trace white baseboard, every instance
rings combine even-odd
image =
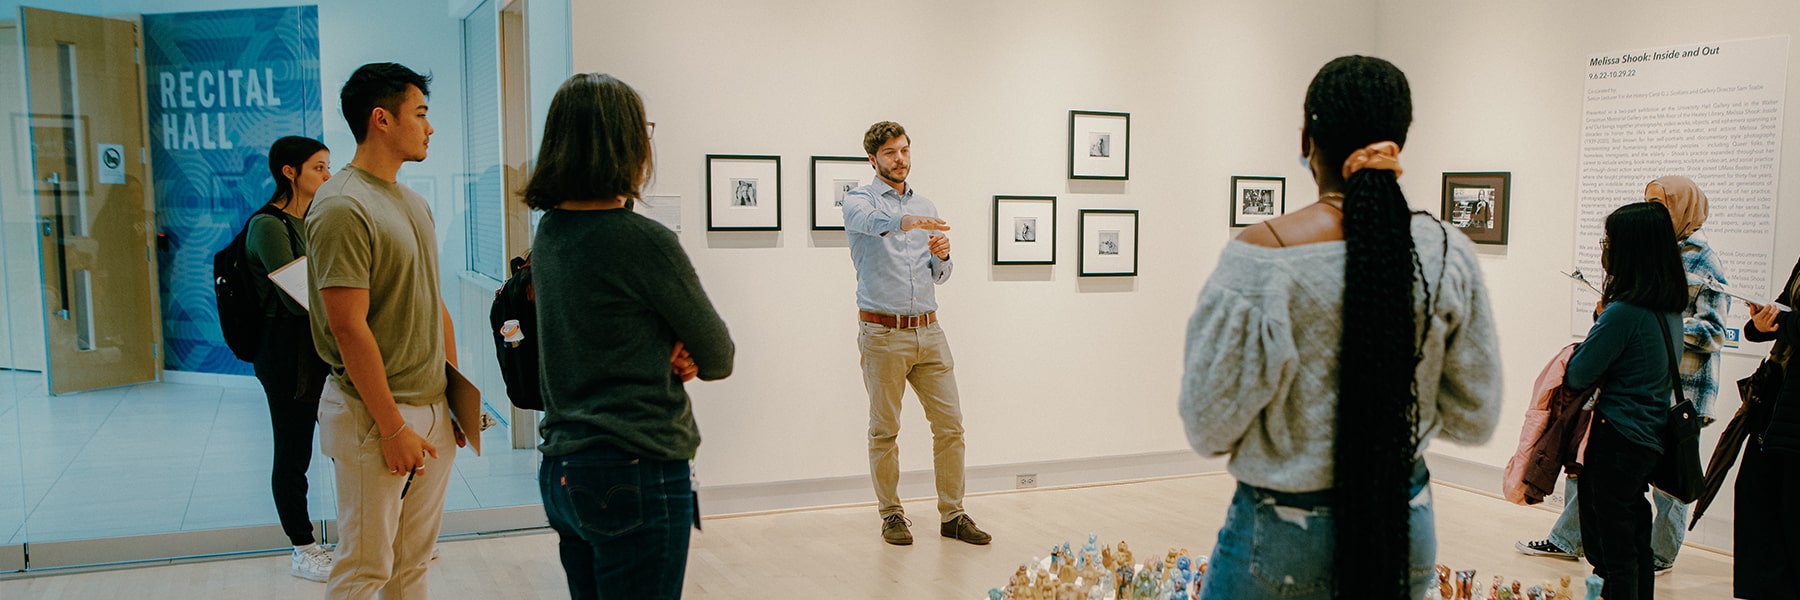
[[[114,538],[33,543],[29,545],[31,572],[103,565],[119,567],[150,566],[213,556],[285,550],[286,545],[278,525],[247,527]],[[1226,468],[1224,458],[1201,458],[1189,450],[971,467],[966,472],[966,493],[971,496],[1015,490],[1018,475],[1034,475],[1037,488],[1082,486],[1163,477],[1220,473]],[[698,490],[703,515],[713,517],[836,506],[875,505],[871,483],[866,475],[737,485],[703,486]],[[445,515],[441,534],[445,537],[475,535],[547,527],[545,515],[539,504],[452,512]],[[1500,498],[1501,468],[1434,453],[1426,454],[1435,481]],[[1730,554],[1732,520],[1720,513],[1704,520],[1687,536],[1688,545]],[[903,499],[927,499],[935,496],[932,472],[925,470],[902,472],[899,488]],[[25,567],[7,562],[27,548],[0,546],[0,571],[15,571]],[[321,522],[321,538],[329,542],[336,533],[334,521]],[[1560,497],[1539,507],[1554,513],[1561,508]]]
[[[162,379],[166,383],[188,385],[200,385],[239,388],[261,389],[260,383],[254,376],[191,372],[171,370],[164,370]]]
[[[1149,478],[1222,472],[1225,467],[1224,459],[1204,459],[1189,450],[971,467],[965,473],[965,494],[972,495],[1015,490],[1018,475],[1035,475],[1035,488],[1059,487],[1109,483]],[[702,512],[706,517],[848,505],[875,505],[872,482],[866,474],[840,477],[736,485],[702,486],[698,490]],[[901,497],[910,500],[936,497],[933,474],[930,470],[903,471],[898,487]]]
[[[1504,500],[1501,483],[1504,472],[1503,468],[1427,451],[1427,461],[1434,481],[1453,485]],[[1732,554],[1734,520],[1727,507],[1714,505],[1707,514],[1686,536],[1684,544],[1728,555]],[[1557,514],[1562,509],[1562,495],[1558,493],[1536,507]]]

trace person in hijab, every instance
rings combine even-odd
[[[1717,378],[1720,351],[1724,342],[1724,317],[1728,309],[1729,297],[1713,288],[1727,284],[1718,256],[1702,236],[1696,236],[1710,214],[1707,195],[1690,179],[1682,176],[1663,176],[1647,184],[1643,200],[1663,205],[1669,212],[1686,276],[1688,303],[1682,314],[1684,343],[1680,369],[1685,396],[1693,401],[1705,424],[1711,424],[1710,406],[1718,391]],[[1683,543],[1690,506],[1657,489],[1653,493],[1656,515],[1651,532],[1654,572],[1660,575],[1669,571]],[[1583,555],[1575,484],[1576,477],[1572,475],[1566,488],[1564,510],[1547,538],[1542,540],[1517,542],[1516,547],[1520,553],[1576,560]]]

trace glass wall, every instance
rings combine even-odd
[[[506,127],[501,116],[512,109],[541,122],[541,111],[501,92],[502,13],[525,18],[525,0],[410,0],[376,3],[336,0],[298,7],[271,0],[65,0],[38,7],[0,0],[0,193],[0,435],[0,573],[25,569],[23,545],[31,541],[31,569],[285,548],[270,489],[271,407],[259,383],[223,344],[212,287],[212,260],[274,188],[266,166],[268,142],[285,134],[314,137],[329,145],[333,172],[350,162],[356,147],[336,101],[343,80],[361,63],[392,61],[433,76],[430,117],[436,130],[428,159],[403,167],[398,179],[428,199],[439,236],[442,294],[455,322],[461,368],[483,391],[488,411],[501,425],[483,434],[484,457],[460,450],[445,506],[471,516],[446,520],[445,534],[539,526],[534,421],[511,410],[497,371],[485,316],[508,250],[526,243],[509,239],[501,145],[532,132]],[[331,463],[315,450],[308,475],[308,510],[322,539],[331,540],[336,509]],[[560,20],[537,28],[533,36],[554,38],[561,50],[525,67],[533,88],[558,85],[567,74],[568,30]],[[532,0],[532,11],[567,14],[567,0]]]

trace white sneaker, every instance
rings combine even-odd
[[[291,557],[291,565],[290,574],[295,577],[317,582],[326,582],[332,569],[334,561],[332,554],[324,548],[315,543],[304,547],[295,547]]]

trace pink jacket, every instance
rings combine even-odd
[[[1577,345],[1572,343],[1562,349],[1541,371],[1533,387],[1532,402],[1526,413],[1518,447],[1505,469],[1502,482],[1503,492],[1507,500],[1522,505],[1537,504],[1554,491],[1557,478],[1565,468],[1577,473],[1585,448],[1586,434],[1591,419],[1593,400],[1598,390],[1573,390],[1564,385],[1567,364]]]

